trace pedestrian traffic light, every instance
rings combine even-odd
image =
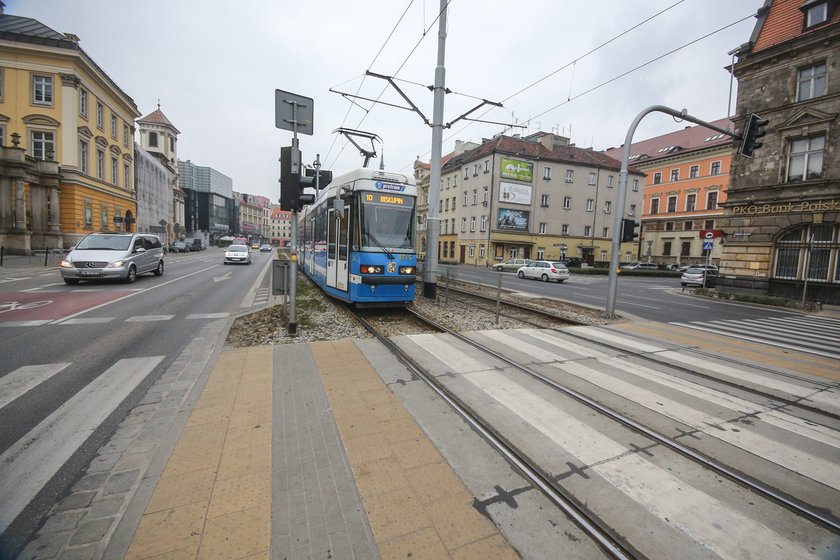
[[[280,186],[280,204],[281,210],[288,211],[295,211],[299,209],[298,201],[298,197],[301,190],[298,183],[299,179],[298,173],[293,173],[293,169],[299,169],[300,155],[300,150],[291,146],[289,147],[281,147]],[[296,163],[298,167],[294,167]]]
[[[305,193],[304,190],[308,188],[315,189],[315,177],[308,174],[309,169],[307,169],[305,175],[298,177],[299,192],[297,197],[300,209],[305,205],[314,203],[316,194],[312,193]]]
[[[761,147],[764,144],[758,140],[766,135],[766,130],[762,129],[768,125],[769,120],[753,113],[748,119],[742,137],[742,141],[739,153],[745,157],[752,158],[755,150]]]
[[[313,167],[307,167],[305,170],[305,175],[314,179],[318,173],[317,186],[318,190],[323,189],[331,183],[332,179],[332,171],[328,170],[318,170]],[[315,188],[316,183],[313,179],[312,187]]]
[[[635,231],[640,225],[640,224],[631,219],[622,219],[621,238],[621,242],[631,242],[635,240],[640,234]]]

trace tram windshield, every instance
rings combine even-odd
[[[365,193],[362,197],[363,201],[361,205],[361,242],[362,250],[392,250],[398,252],[408,252],[413,251],[415,246],[414,241],[414,197],[402,195],[392,195],[376,193]]]

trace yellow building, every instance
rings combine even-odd
[[[40,197],[32,197],[30,182],[24,178],[0,175],[0,227],[14,238],[12,245],[27,249],[29,236],[33,249],[38,249],[36,238],[31,236],[31,224],[37,223],[36,215],[59,216],[60,244],[65,248],[72,246],[86,233],[104,230],[133,231],[137,213],[133,165],[133,122],[140,114],[134,101],[80,48],[78,37],[59,33],[32,19],[0,13],[0,137],[3,145],[23,149],[29,166],[39,161],[57,161],[60,177],[57,193],[51,191]],[[33,216],[23,228],[19,218],[21,197],[25,206],[24,215]],[[7,213],[5,191],[12,191],[13,210]],[[22,189],[25,195],[19,197],[16,192]],[[53,228],[52,218],[45,221]]]

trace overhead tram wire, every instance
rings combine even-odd
[[[610,79],[573,97],[571,97],[565,101],[538,114],[530,117],[530,119],[537,118],[546,114],[553,110],[594,91],[634,72],[696,43],[756,16],[757,14],[753,13],[737,20],[667,52],[652,59],[636,67]],[[563,67],[517,92],[503,101],[504,102],[534,86],[558,71],[571,65],[574,61],[567,64]],[[457,136],[473,123],[467,123],[444,140],[447,141]],[[480,115],[480,118],[486,115],[492,108]],[[424,156],[429,154],[429,152],[424,152]]]
[[[440,10],[435,18],[426,29],[425,28],[420,38],[411,50],[397,69],[392,78],[396,78],[399,73],[422,42],[427,36],[432,28],[441,16],[444,11],[448,9],[453,0],[447,0],[446,4],[443,9]],[[370,107],[358,123],[355,128],[359,129],[364,121],[370,113],[370,112],[382,96],[387,90],[387,84],[372,103]],[[332,164],[334,164],[349,142],[345,142],[338,154]]]
[[[370,69],[382,53],[398,27],[403,20],[408,11],[413,4],[415,0],[410,0],[407,6],[396,23],[369,65],[367,69]],[[335,135],[324,160],[328,160],[331,153],[339,136]],[[344,128],[344,126],[352,108],[352,103],[348,108],[339,128]],[[365,72],[355,94],[359,93],[367,76]],[[365,109],[366,113],[371,109]],[[343,150],[343,146],[341,151],[339,151],[339,155]]]

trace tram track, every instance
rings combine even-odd
[[[495,350],[422,316],[414,311],[407,310],[418,321],[428,325],[428,332],[445,333],[511,366],[546,385],[658,444],[703,467],[825,529],[840,534],[840,520],[826,511],[803,501],[682,443],[598,402],[592,398],[557,382]],[[555,482],[552,474],[547,472],[518,449],[515,443],[506,440],[504,436],[476,414],[420,364],[415,361],[385,336],[376,332],[376,327],[371,325],[371,332],[419,378],[425,382],[448,403],[519,471],[563,511],[608,554],[615,558],[641,558],[640,553],[597,516]],[[630,352],[625,348],[603,344],[599,340],[596,344],[622,353],[649,359],[644,352]],[[527,306],[521,306],[531,313],[541,313]],[[676,367],[670,362],[660,362],[671,368]],[[594,342],[580,335],[572,335],[587,341]],[[516,317],[519,321],[529,322],[521,317]],[[543,328],[547,326],[539,323],[534,325]],[[558,329],[567,334],[570,329]],[[558,319],[548,312],[551,319]],[[779,398],[769,394],[768,398]],[[683,368],[690,372],[692,368]]]

